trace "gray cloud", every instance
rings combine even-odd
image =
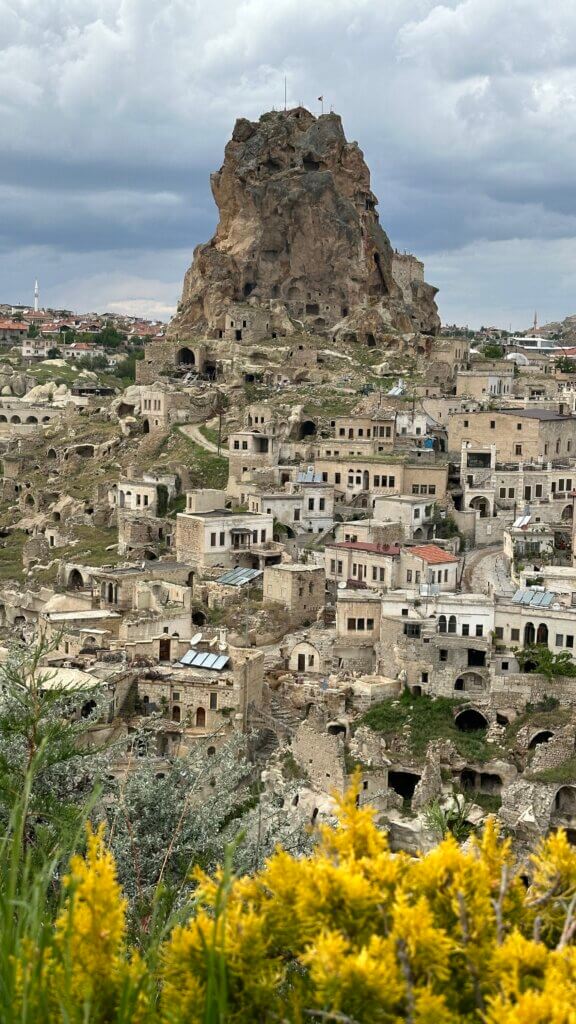
[[[217,220],[208,185],[209,171],[218,167],[236,115],[254,117],[282,101],[286,74],[290,104],[302,101],[314,110],[319,93],[342,114],[348,137],[358,139],[371,166],[383,224],[393,243],[426,256],[429,280],[441,286],[440,304],[445,319],[458,315],[472,323],[498,318],[524,325],[535,302],[555,317],[575,311],[571,275],[559,272],[576,251],[574,163],[576,156],[576,8],[570,0],[545,5],[539,0],[315,0],[219,0],[219,4],[169,0],[46,0],[39,6],[23,0],[0,0],[0,301],[28,294],[34,275],[40,275],[45,301],[92,307],[127,300],[165,307],[174,300],[194,245],[210,236]]]

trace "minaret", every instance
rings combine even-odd
[[[533,335],[536,336],[538,329],[538,317],[537,312],[536,310],[534,314],[533,331]]]
[[[37,312],[39,311],[39,291],[38,282],[39,281],[35,280],[34,293],[34,311]]]

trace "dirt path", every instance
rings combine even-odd
[[[197,444],[209,452],[214,454],[218,454],[218,449],[217,445],[207,439],[201,431],[199,425],[195,424],[185,424],[180,426],[181,433],[183,433]],[[227,459],[229,457],[227,449],[223,443],[220,452],[220,456]],[[217,423],[217,419],[209,421],[206,425],[210,425],[213,423]]]
[[[507,594],[512,594],[515,588],[508,575],[504,559],[501,545],[493,545],[482,550],[473,552],[467,557],[462,579],[462,588],[465,592],[486,593],[490,591]]]

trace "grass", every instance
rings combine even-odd
[[[531,780],[547,783],[557,783],[562,784],[567,783],[574,784],[576,781],[576,755],[573,756],[557,766],[534,773],[528,776]]]
[[[559,708],[547,711],[533,711],[529,710],[519,716],[507,727],[505,736],[506,744],[512,746],[520,729],[525,725],[529,723],[535,727],[552,730],[556,727],[566,724],[571,719],[571,710]]]
[[[24,577],[24,571],[22,557],[23,548],[28,538],[25,532],[20,530],[14,530],[1,542],[0,551],[0,580],[6,581],[11,580],[21,581]]]
[[[434,699],[424,695],[417,697],[405,692],[398,701],[386,701],[376,705],[361,718],[360,722],[385,736],[389,741],[406,730],[412,754],[416,757],[423,757],[430,741],[438,739],[451,740],[460,755],[472,762],[483,763],[502,753],[496,745],[488,743],[484,729],[468,732],[459,731],[454,722],[454,712],[461,705],[461,701],[441,697]]]
[[[200,433],[209,441],[213,444],[218,445],[219,432],[217,428],[210,427],[205,424],[203,424],[198,427]],[[223,428],[221,438],[221,445],[226,444],[226,435]]]

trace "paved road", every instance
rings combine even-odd
[[[217,445],[212,442],[204,436],[197,424],[187,424],[180,426],[180,431],[206,450],[214,454],[218,454],[218,450]],[[223,458],[229,458],[227,447],[222,443],[220,454]],[[207,421],[207,425],[217,424],[217,420]]]
[[[467,559],[462,581],[463,591],[479,593],[487,593],[491,590],[502,594],[512,594],[515,588],[508,575],[503,556],[502,547],[498,545],[487,548],[469,555]]]

